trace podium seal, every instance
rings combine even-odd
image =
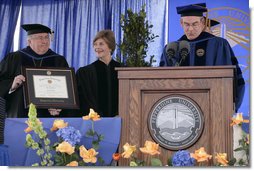
[[[185,96],[179,95],[172,95],[161,99],[153,106],[148,118],[148,123],[149,131],[153,139],[163,147],[170,150],[179,150],[187,148],[194,144],[198,140],[202,133],[204,125],[204,121],[203,114],[196,102],[189,98]]]

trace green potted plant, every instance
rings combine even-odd
[[[121,58],[118,54],[117,57],[117,61],[118,61],[123,65],[121,66],[136,67],[141,67],[148,66],[146,67],[152,66],[152,63],[155,62],[154,57],[155,56],[151,54],[149,62],[146,61],[148,45],[150,42],[154,42],[154,39],[159,36],[158,35],[154,35],[151,31],[152,26],[154,25],[150,25],[146,19],[145,5],[143,5],[141,10],[139,13],[135,13],[130,9],[127,10],[127,14],[125,17],[122,13],[120,23],[121,21],[121,27],[123,31],[123,40],[121,44],[119,46],[121,53]]]

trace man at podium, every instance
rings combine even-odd
[[[181,15],[181,19],[180,22],[184,32],[184,34],[178,41],[169,43],[170,44],[166,45],[161,56],[160,66],[208,66],[231,65],[236,65],[235,78],[235,95],[235,111],[237,112],[242,102],[244,94],[245,88],[245,82],[242,75],[242,72],[238,64],[238,61],[234,54],[234,53],[227,40],[223,38],[215,36],[205,31],[207,24],[208,18],[202,15],[207,12],[206,3],[200,3],[177,7],[177,13]]]

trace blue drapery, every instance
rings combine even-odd
[[[22,9],[21,19],[21,24],[34,23],[40,23],[48,26],[54,30],[54,39],[51,45],[51,48],[58,53],[65,56],[70,66],[76,67],[76,69],[82,65],[89,64],[96,59],[91,56],[94,56],[92,46],[92,41],[97,31],[108,27],[108,16],[104,14],[109,14],[108,9],[109,9],[108,0],[97,0],[93,1],[87,0],[47,0],[39,1],[27,0],[23,0]],[[20,43],[20,48],[26,47],[26,32],[21,29],[20,36],[21,36]]]
[[[131,8],[134,12],[138,12],[144,4],[146,4],[147,18],[151,24],[153,24],[152,32],[160,37],[155,39],[155,42],[151,43],[149,48],[148,55],[154,55],[158,62],[153,65],[158,66],[160,54],[165,43],[166,35],[165,30],[166,0],[96,0],[92,1],[88,0],[45,0],[41,1],[27,0],[17,0],[18,2],[22,1],[21,24],[36,23],[40,23],[48,26],[55,31],[54,40],[51,44],[51,48],[58,53],[65,56],[70,66],[73,66],[76,70],[80,67],[91,63],[97,59],[93,51],[92,44],[92,40],[98,31],[104,29],[110,29],[114,31],[116,36],[117,44],[120,44],[123,35],[120,25],[120,18],[121,14],[126,14],[127,9]],[[26,39],[26,31],[20,29],[19,49],[26,47],[27,44]],[[17,20],[17,16],[11,19],[16,22],[10,25],[14,28],[9,30],[9,35],[3,37],[13,37],[15,25]],[[0,58],[1,60],[11,49],[4,46],[0,47],[3,48]],[[12,39],[8,39],[8,41],[5,40],[4,45],[8,44],[12,45]],[[10,17],[5,14],[4,19],[9,21]],[[113,56],[120,52],[117,49]],[[11,1],[13,9],[15,1]],[[20,3],[15,6],[19,10]],[[5,29],[2,24],[0,28]],[[4,34],[2,30],[0,34]]]
[[[0,59],[1,59],[8,53],[12,50],[13,38],[16,25],[20,8],[21,0],[1,0],[0,7],[0,50]]]
[[[151,45],[148,53],[155,56],[158,60],[157,61],[158,64],[160,54],[165,43],[165,37],[163,33],[164,29],[163,19],[165,15],[166,8],[165,7],[166,0],[161,1],[157,0],[92,0],[94,1],[88,0],[45,0],[41,1],[27,0],[22,0],[21,24],[36,23],[40,23],[48,26],[55,31],[54,40],[51,45],[51,48],[58,53],[65,56],[70,66],[74,67],[76,70],[80,67],[91,63],[95,61],[96,57],[92,47],[92,41],[97,32],[103,29],[110,29],[115,32],[117,44],[120,44],[122,37],[122,33],[120,25],[120,15],[126,13],[127,9],[131,8],[134,12],[138,12],[141,8],[143,4],[146,4],[147,18],[151,24],[155,22],[154,26],[152,30],[154,34],[161,35]],[[22,30],[20,32],[20,48],[24,48],[26,45],[26,32]],[[115,51],[114,56],[118,53]]]
[[[116,41],[118,45],[120,44],[122,39],[123,39],[123,34],[122,30],[120,26],[120,22],[121,14],[122,14],[126,15],[127,9],[132,9],[133,12],[139,12],[144,4],[146,5],[147,19],[149,23],[153,25],[152,29],[151,30],[155,35],[159,35],[160,36],[153,40],[155,41],[149,44],[148,53],[147,52],[148,57],[147,61],[148,60],[150,55],[155,55],[156,63],[153,63],[153,66],[158,66],[159,64],[160,57],[161,53],[166,41],[166,25],[165,18],[167,13],[166,8],[166,4],[167,0],[114,0],[110,0],[110,6],[112,6],[112,11],[111,28],[114,32],[116,36]],[[116,49],[115,56],[116,54],[120,55],[120,49]]]
[[[10,161],[8,149],[8,146],[3,144],[0,144],[0,166],[9,166],[10,165]]]

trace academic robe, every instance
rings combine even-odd
[[[227,40],[223,38],[215,36],[211,34],[206,32],[202,32],[196,39],[192,40],[187,39],[186,35],[183,36],[178,40],[179,42],[184,40],[189,42],[190,46],[190,51],[186,58],[181,62],[180,66],[208,66],[231,65],[236,65],[235,78],[236,85],[235,88],[235,93],[236,93],[234,98],[236,111],[238,110],[242,102],[245,90],[245,82],[242,75],[242,72],[238,64],[238,61],[234,54],[234,53]],[[166,45],[161,56],[160,66],[174,66],[173,61],[181,61],[179,56],[172,59],[168,59],[166,52]]]
[[[117,62],[112,59],[108,65],[99,60],[96,61],[89,65],[79,68],[76,74],[77,84],[79,96],[80,108],[80,115],[88,115],[90,108],[94,109],[101,117],[112,117],[118,115],[118,85],[117,72],[114,67],[120,67],[120,63]]]
[[[11,87],[15,76],[20,75],[22,66],[39,67],[68,67],[68,64],[66,60],[63,56],[57,54],[50,49],[43,55],[37,55],[29,46],[18,51],[7,54],[1,62],[0,65],[0,96],[6,100],[6,105],[7,117],[28,117],[28,109],[24,109],[24,103],[23,86],[21,86],[13,92],[9,93]],[[37,117],[53,117],[49,113],[47,109],[37,109]]]

